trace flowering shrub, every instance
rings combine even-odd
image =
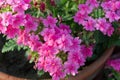
[[[93,52],[93,48],[95,44],[104,43],[104,40],[109,43],[109,46],[113,44],[113,41],[116,45],[118,42],[118,35],[117,37],[113,34],[117,27],[118,27],[117,23],[120,17],[119,10],[120,5],[120,1],[118,0],[114,0],[102,2],[95,0],[83,0],[79,1],[79,0],[74,1],[60,0],[62,1],[56,0],[47,0],[49,1],[43,0],[0,0],[0,30],[1,34],[7,35],[7,39],[11,39],[17,43],[17,45],[22,46],[26,46],[28,51],[32,56],[31,60],[35,61],[35,66],[38,70],[42,70],[45,72],[49,72],[49,73],[52,77],[53,80],[58,80],[61,78],[63,78],[68,75],[72,75],[74,76],[78,73],[78,69],[82,66],[85,65],[86,60],[88,57],[92,57]],[[9,51],[4,49],[5,48],[7,48],[7,43],[4,47],[2,52]],[[100,38],[103,38],[103,43]],[[77,7],[78,5],[78,9],[77,11]],[[15,46],[13,48],[17,46],[15,44]],[[110,6],[111,8],[108,7]],[[100,33],[102,32],[103,34]]]

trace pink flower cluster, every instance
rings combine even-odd
[[[23,12],[28,9],[30,6],[30,4],[31,0],[0,0],[0,6],[1,8],[4,4],[5,7],[5,5],[9,5],[11,8],[13,12],[25,13]]]
[[[105,12],[105,17],[109,19],[110,22],[117,21],[120,19],[120,1],[118,0],[111,0],[107,1],[103,3],[101,4],[103,5],[101,5]]]
[[[41,20],[41,22],[39,22],[39,18],[36,18],[30,15],[31,14],[26,14],[25,12],[30,6],[30,0],[5,0],[7,1],[1,0],[1,6],[4,5],[8,5],[11,7],[12,11],[10,11],[4,12],[0,14],[0,31],[1,33],[6,35],[8,39],[13,39],[15,38],[18,45],[21,45],[28,46],[31,50],[32,51],[38,52],[39,56],[38,60],[36,64],[38,70],[44,70],[45,72],[49,72],[53,79],[54,80],[60,80],[58,79],[63,78],[67,75],[71,75],[70,74],[74,75],[78,73],[78,68],[79,70],[80,66],[83,66],[87,57],[91,57],[92,53],[92,47],[87,47],[84,45],[80,45],[81,43],[81,39],[78,38],[80,37],[73,37],[71,34],[72,31],[71,31],[69,26],[61,23],[61,24],[56,25],[58,20],[57,19],[52,17],[53,16],[47,16],[47,18],[40,18]],[[33,33],[38,29],[39,23],[42,23],[44,27],[42,31],[36,35]],[[67,56],[63,56],[67,60],[63,61],[62,58],[58,56],[62,54]],[[43,42],[40,37],[40,35],[43,39]],[[97,5],[92,5],[95,6]]]
[[[100,3],[96,1],[98,0],[87,0],[85,4],[81,4],[78,6],[79,10],[78,11],[75,15],[74,17],[74,21],[78,23],[80,25],[82,25],[85,30],[92,31],[99,30],[105,35],[111,36],[113,34],[114,30],[114,28],[112,26],[111,22],[107,21],[106,17],[95,19],[90,16],[89,16],[96,7],[97,9],[100,5],[98,4]],[[109,17],[110,19],[112,15],[110,14],[107,18]],[[120,16],[115,17],[118,19],[116,20],[118,20]],[[106,2],[102,4],[105,5],[107,4],[104,4],[108,2]],[[107,10],[104,11],[107,12],[105,11],[109,12]],[[109,8],[110,7],[107,8],[108,10]],[[116,11],[111,11],[114,12]],[[106,9],[105,7],[104,8]]]
[[[25,29],[24,29],[28,34],[30,31],[34,31],[37,30],[38,24],[36,20],[34,19],[35,18],[28,14],[20,14],[18,13],[13,15],[11,12],[6,12],[1,14],[0,15],[0,29],[1,33],[6,34],[8,38],[13,38],[17,35],[18,35],[19,30],[20,32],[20,27],[24,26]]]
[[[84,45],[85,46],[80,46],[81,42],[81,40],[77,37],[73,38],[75,37],[71,36],[71,31],[68,25],[62,24],[61,23],[58,27],[56,24],[57,22],[56,18],[54,18],[50,16],[48,16],[47,19],[43,19],[43,23],[45,27],[41,33],[40,33],[45,41],[39,49],[38,55],[39,53],[39,59],[37,65],[37,66],[39,70],[43,70],[47,72],[49,72],[53,79],[54,80],[59,80],[60,78],[64,78],[67,74],[70,75],[70,74],[75,75],[77,72],[78,74],[78,68],[79,70],[80,66],[83,66],[86,58],[89,57],[91,57],[92,53],[92,48],[93,47],[89,48]],[[62,53],[66,55],[67,55],[67,61],[66,61],[63,63],[60,57],[56,56]],[[85,52],[85,56],[84,54]]]
[[[111,67],[115,70],[119,72],[120,72],[120,59],[111,59],[107,61],[107,65]]]

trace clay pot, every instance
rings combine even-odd
[[[93,79],[96,75],[102,68],[104,65],[106,61],[111,55],[112,54],[115,47],[114,46],[112,47],[107,49],[102,56],[90,65],[84,69],[80,71],[79,72],[76,76],[71,76],[67,79],[61,79],[64,80],[93,80]],[[26,80],[28,79],[19,78],[6,74],[2,72],[0,72],[0,80]],[[50,79],[39,79],[42,80],[52,80]]]
[[[2,72],[0,72],[0,80],[28,80],[26,79],[18,78],[4,73]]]

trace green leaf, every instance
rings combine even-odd
[[[109,39],[108,43],[109,41],[108,46],[109,47],[113,45],[116,46],[120,46],[120,42],[119,35],[115,34],[113,34]]]
[[[42,76],[45,72],[43,70],[41,70],[36,73],[40,76]]]
[[[20,51],[22,49],[20,48],[26,49],[26,47],[18,46],[14,40],[8,40],[10,41],[6,42],[2,49],[2,53],[3,53],[16,50]]]
[[[12,40],[8,40],[10,41],[6,42],[4,46],[3,45],[2,53],[8,52],[9,51],[13,51],[16,46],[16,43]]]
[[[95,31],[94,36],[96,43],[103,43],[108,41],[108,37],[104,35],[102,35],[104,34],[99,31]]]
[[[120,80],[120,73],[114,70],[112,70],[113,75],[114,75],[117,80]]]

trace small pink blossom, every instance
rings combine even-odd
[[[80,49],[80,45],[82,41],[80,41],[82,40],[78,38],[80,37],[75,37],[75,38],[70,41],[72,41],[72,45],[70,47],[69,51],[74,51],[72,52],[76,51],[79,51]]]
[[[29,39],[30,41],[30,37],[29,34],[24,30],[25,31],[21,31],[23,30],[19,31],[18,38],[17,37],[17,42],[19,45],[23,45],[27,46],[28,44]]]
[[[101,31],[104,35],[106,35],[109,28],[110,26],[111,28],[111,24],[108,22],[107,22],[105,18],[101,18],[97,20],[97,24],[95,26],[96,29]]]
[[[59,51],[52,46],[49,46],[45,44],[44,44],[39,48],[39,52],[40,56],[48,57],[53,56],[55,56],[58,52]]]
[[[101,5],[104,10],[110,10],[111,4],[111,2],[103,2]]]
[[[86,3],[88,6],[89,4],[91,8],[96,8],[100,5],[99,4],[97,0],[87,0]]]
[[[12,17],[13,17],[11,12],[7,12],[0,14],[1,19],[2,19],[1,23],[3,26],[7,26],[11,24],[12,23],[11,20],[12,22]]]
[[[69,26],[64,24],[60,24],[59,26],[61,30],[65,31],[66,32],[71,33],[70,27]]]
[[[41,45],[43,44],[39,41],[39,37],[36,35],[31,35],[29,41],[28,40],[28,45],[31,49],[33,51],[39,51],[39,47],[43,46]]]
[[[28,32],[32,31],[36,31],[38,26],[38,24],[36,22],[32,21],[27,21],[25,24],[25,30]]]
[[[12,38],[14,38],[17,34],[18,36],[19,29],[15,28],[11,25],[9,25],[8,24],[7,29],[5,33],[9,39]]]
[[[107,35],[110,36],[113,34],[114,30],[115,29],[111,26],[112,27],[109,27],[107,31]]]
[[[13,16],[12,25],[15,27],[24,26],[24,25],[26,21],[25,19],[25,15],[23,14],[17,14]]]
[[[78,52],[75,51],[73,52],[68,53],[68,61],[73,62],[74,62],[80,66],[83,66],[85,61],[85,59],[81,52],[80,51]],[[85,54],[84,52],[83,54]]]
[[[74,19],[74,21],[78,23],[79,25],[84,23],[85,19],[88,18],[88,15],[84,13],[83,13],[80,11],[79,11],[75,14]]]
[[[90,5],[84,4],[79,4],[78,9],[79,7],[79,10],[83,13],[87,13],[88,14],[92,12],[92,8],[90,7],[88,6]]]
[[[65,73],[69,75],[72,74],[70,75],[76,76],[74,75],[78,73],[77,69],[78,71],[79,65],[78,64],[71,62],[65,62],[64,66],[65,70]]]
[[[56,57],[52,57],[48,56],[47,58],[46,56],[46,62],[49,63],[45,65],[45,71],[51,72],[50,73],[50,75],[52,75],[58,70],[60,69],[58,68],[62,68],[62,63],[60,59]]]
[[[117,71],[120,72],[120,59],[117,59],[113,60],[111,59],[107,61],[107,65],[111,67]]]
[[[2,19],[0,19],[0,33],[4,33],[3,34],[6,32],[7,28],[8,27],[3,26],[1,23]]]
[[[38,61],[36,65],[37,69],[40,70],[44,69],[44,68],[46,64],[46,62],[45,57],[40,57],[38,60]]]
[[[40,34],[43,36],[44,40],[44,41],[48,41],[54,34],[55,36],[55,29],[53,28],[54,29],[50,28],[52,29],[48,28],[44,28]]]
[[[115,12],[109,12],[111,11],[107,12],[106,13],[106,18],[108,18],[110,22],[112,22],[120,19],[120,15],[119,17]]]
[[[30,6],[30,0],[26,1],[27,0],[8,0],[10,1],[7,0],[7,3],[11,5],[13,12],[23,13],[21,14],[23,14],[25,10],[27,10]]]
[[[60,80],[60,78],[64,78],[66,76],[62,69],[61,68],[57,70],[56,70],[52,76],[52,80]]]
[[[0,0],[0,8],[5,2],[5,0]]]
[[[71,40],[72,37],[68,35],[64,35],[64,34],[58,39],[56,40],[58,41],[56,41],[58,45],[59,49],[65,51],[65,52],[69,50],[69,47],[73,44]]]
[[[81,53],[83,53],[83,55],[85,58],[86,60],[87,57],[91,57],[93,53],[93,47],[91,46],[88,47],[84,45],[82,45],[81,48]]]
[[[86,20],[83,24],[83,25],[85,29],[86,30],[90,31],[94,31],[95,29],[95,25],[96,21],[94,19],[90,18],[89,17],[87,22]]]
[[[57,19],[52,17],[53,16],[47,16],[47,19],[43,19],[43,23],[45,27],[55,27],[57,22]]]

